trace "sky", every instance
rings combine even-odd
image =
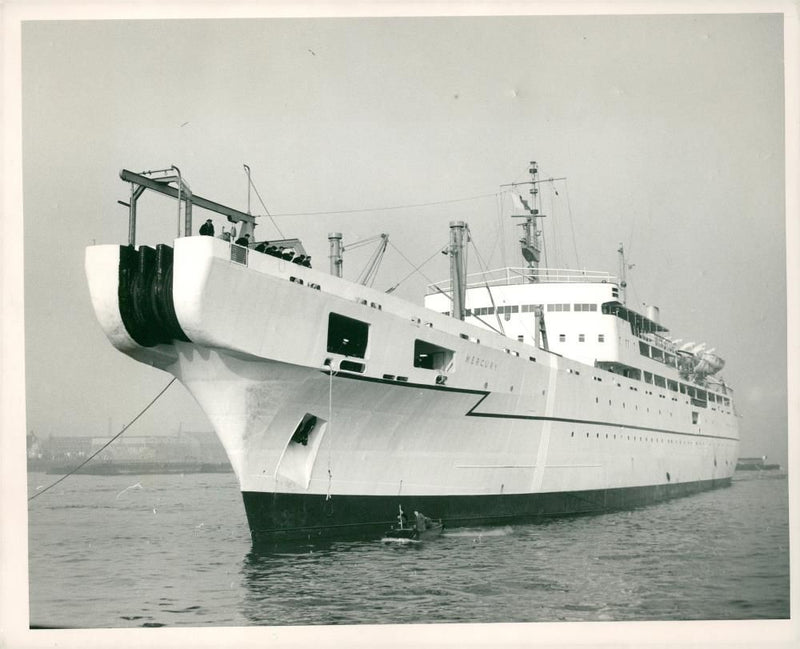
[[[129,3],[125,20],[98,19],[103,2],[84,4],[84,21],[51,2],[30,2],[18,34],[11,19],[3,24],[4,116],[2,248],[2,449],[22,452],[22,434],[111,436],[134,418],[171,378],[114,350],[92,312],[83,267],[86,245],[127,242],[127,188],[117,172],[178,166],[195,193],[241,210],[247,207],[246,163],[266,208],[252,195],[254,213],[269,211],[285,237],[300,237],[319,268],[327,268],[327,232],[341,231],[346,245],[385,232],[392,242],[374,284],[421,304],[426,282],[447,277],[447,258],[436,253],[447,241],[450,220],[468,221],[479,256],[489,267],[520,264],[508,204],[497,197],[501,185],[526,179],[529,160],[538,161],[542,177],[567,177],[543,187],[548,265],[617,272],[619,243],[626,247],[630,306],[656,304],[673,336],[713,346],[727,363],[722,375],[734,389],[741,420],[741,455],[763,455],[787,465],[787,268],[797,278],[796,152],[787,185],[785,110],[790,97],[797,112],[796,71],[787,97],[784,90],[784,17],[779,13],[359,18],[184,19],[178,3]],[[210,430],[210,424],[185,390],[176,382],[129,434],[171,434],[178,430]],[[174,238],[175,203],[147,192],[140,201],[138,243],[156,244]],[[367,247],[345,253],[345,277],[355,278],[372,251]],[[721,13],[731,5],[766,11],[782,3],[714,3]],[[276,237],[271,220],[260,216],[257,235]],[[4,525],[1,549],[23,541]],[[790,331],[792,372],[797,365],[797,335]],[[792,40],[787,70],[797,70],[796,41]],[[512,10],[523,14],[545,3],[517,3]],[[261,3],[239,3],[234,9],[252,15]],[[204,15],[224,14],[215,3],[201,3]],[[787,222],[786,189],[796,208]],[[654,2],[615,5],[652,10]],[[318,3],[310,11],[325,11],[336,3]],[[3,14],[26,3],[6,2]],[[4,473],[11,463],[6,452],[0,458]],[[421,274],[408,273],[430,257]],[[24,528],[24,508],[13,511]],[[458,4],[439,3],[448,14]],[[0,501],[7,524],[7,498]]]
[[[742,455],[762,455],[786,465],[787,447],[784,113],[782,15],[718,15],[473,17],[225,20],[30,21],[22,26],[22,115],[27,429],[39,435],[112,435],[133,418],[170,378],[112,349],[94,318],[82,266],[87,244],[126,242],[128,188],[117,172],[178,166],[195,193],[243,210],[247,207],[246,163],[264,206],[251,194],[252,211],[271,214],[284,236],[301,238],[319,267],[327,268],[327,232],[343,231],[345,245],[386,231],[392,242],[374,286],[389,289],[432,255],[435,259],[401,284],[396,293],[420,303],[427,283],[447,276],[447,259],[434,253],[447,242],[449,220],[468,221],[479,257],[487,266],[520,265],[508,201],[497,198],[502,184],[525,179],[529,160],[538,160],[542,177],[567,177],[542,188],[549,265],[618,272],[617,247],[623,242],[629,264],[629,305],[656,304],[674,337],[708,343],[728,362],[722,376],[734,387],[742,432]],[[211,428],[188,393],[176,384],[137,425],[136,435]],[[175,202],[147,192],[140,202],[138,244],[171,241],[176,231]],[[355,278],[373,249],[366,247],[345,255],[345,275]],[[270,220],[262,216],[256,233],[263,237],[279,236]],[[374,209],[427,203],[440,204],[403,209]]]

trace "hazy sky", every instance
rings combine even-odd
[[[113,350],[94,319],[83,270],[84,248],[91,243],[126,243],[128,212],[115,201],[129,197],[117,171],[179,167],[195,193],[244,210],[247,204],[245,162],[268,209],[275,215],[391,207],[480,196],[485,198],[420,208],[274,217],[284,235],[301,237],[319,267],[327,268],[327,231],[342,230],[346,243],[382,232],[416,265],[446,243],[450,219],[468,221],[480,255],[488,265],[519,264],[514,227],[495,195],[501,184],[524,179],[528,160],[538,160],[542,175],[568,178],[544,191],[551,265],[618,271],[616,248],[623,241],[631,264],[629,304],[656,303],[674,336],[714,346],[727,362],[723,375],[736,391],[742,427],[742,452],[786,461],[786,308],[785,304],[783,18],[779,15],[755,15],[195,20],[161,21],[34,21],[23,24],[22,49],[27,428],[41,436],[116,433],[170,378]],[[211,428],[185,389],[176,385],[136,427],[135,434]],[[175,202],[148,192],[140,202],[139,244],[170,241],[176,230]],[[389,288],[411,271],[409,264],[391,247],[375,285]],[[426,280],[417,275],[403,283],[397,293],[421,302]],[[423,271],[431,280],[447,276],[447,259],[438,255]],[[346,276],[355,277],[371,249],[346,256]],[[260,218],[259,235],[278,236],[268,220]],[[253,212],[264,213],[254,194]]]

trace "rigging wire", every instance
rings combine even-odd
[[[328,435],[328,452],[327,463],[328,483],[325,501],[329,501],[331,498],[332,474],[331,467],[332,443],[331,438],[332,425],[333,399],[333,380],[335,373],[332,363],[329,367],[329,390],[328,419],[326,432]]]
[[[501,266],[503,267],[507,266],[506,258],[507,260],[505,241],[505,229],[503,225],[503,208],[505,191],[501,193],[498,193],[497,208],[497,219],[496,240],[491,248],[490,261],[494,251],[495,246],[499,243],[501,259]]]
[[[630,288],[630,294],[634,299],[634,304],[642,304],[635,289],[635,282],[633,286],[627,273],[627,271],[632,269],[637,265],[635,264],[627,263],[626,274],[626,281],[628,286],[626,289]],[[632,220],[628,242],[625,248],[627,250],[628,258],[629,260],[631,257],[632,244],[636,223],[636,219],[635,216]]]
[[[395,210],[424,207],[470,201],[490,197],[496,196],[497,192],[462,198],[423,203],[392,206],[331,211],[298,212],[290,213],[279,213],[274,216],[305,216],[346,214],[370,212]]]
[[[501,319],[496,307],[492,292],[486,279],[487,270],[478,249],[474,242],[469,226],[467,226],[468,238],[474,250],[483,275],[485,287],[489,295],[493,310],[500,330],[499,333],[505,335],[504,327]],[[482,320],[480,321],[482,322],[496,331],[499,331]]]
[[[270,213],[266,206],[255,185],[248,174],[248,182],[255,192],[266,214],[270,219],[273,225],[278,232],[282,239],[286,238],[278,226],[273,217]]]
[[[101,452],[109,446],[139,419],[167,390],[178,378],[173,377],[167,384],[134,418],[131,422],[124,426],[122,430],[105,443],[105,444],[76,467],[63,476],[40,491],[28,498],[29,502],[47,491],[75,473],[84,466]]]
[[[348,243],[344,246],[347,251],[352,250],[361,247],[370,243],[376,242],[384,236],[382,233],[378,235],[373,235],[373,236],[358,240],[352,243]]]
[[[483,324],[496,333],[505,336],[505,332],[500,330],[496,328],[491,324],[479,316],[477,316],[473,313],[471,317],[475,318],[477,320]]]
[[[566,179],[565,178],[564,184],[569,220],[571,230],[573,247],[578,268],[582,268],[576,242],[577,241],[575,231],[573,218]],[[556,196],[560,195],[553,185],[551,185],[552,189]]]
[[[437,248],[435,252],[418,266],[412,262],[390,241],[387,243],[404,258],[403,259],[411,265],[413,269],[410,273],[403,278],[394,285],[385,291],[387,294],[393,292],[402,283],[415,273],[419,272],[428,283],[436,288],[441,292],[445,293],[439,289],[435,285],[420,269],[437,255],[441,253],[443,249],[442,247]]]
[[[563,238],[558,235],[564,234],[563,229],[558,229],[555,217],[550,219],[550,227],[553,251],[554,263],[554,267],[569,267],[570,263],[567,259],[566,243]],[[553,215],[555,211],[554,197],[551,192],[550,199],[550,211]]]
[[[361,285],[372,287],[377,276],[378,271],[387,247],[388,235],[383,234],[378,237],[381,241],[378,247],[373,254],[362,271],[357,280]]]

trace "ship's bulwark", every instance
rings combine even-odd
[[[399,506],[409,516],[416,510],[442,519],[446,528],[541,522],[557,517],[595,514],[643,506],[716,488],[730,486],[731,477],[696,482],[577,492],[467,496],[336,496],[276,493],[243,492],[245,510],[254,543],[264,544],[327,538],[355,539],[377,537],[395,523]]]

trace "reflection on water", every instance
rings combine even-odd
[[[253,548],[244,558],[241,571],[245,595],[243,614],[252,624],[263,625],[286,624],[320,624],[400,622],[406,620],[386,617],[392,607],[401,605],[415,589],[409,587],[425,568],[419,559],[432,551],[421,544],[387,545],[377,541],[342,541],[309,545],[281,546],[265,549]]]

